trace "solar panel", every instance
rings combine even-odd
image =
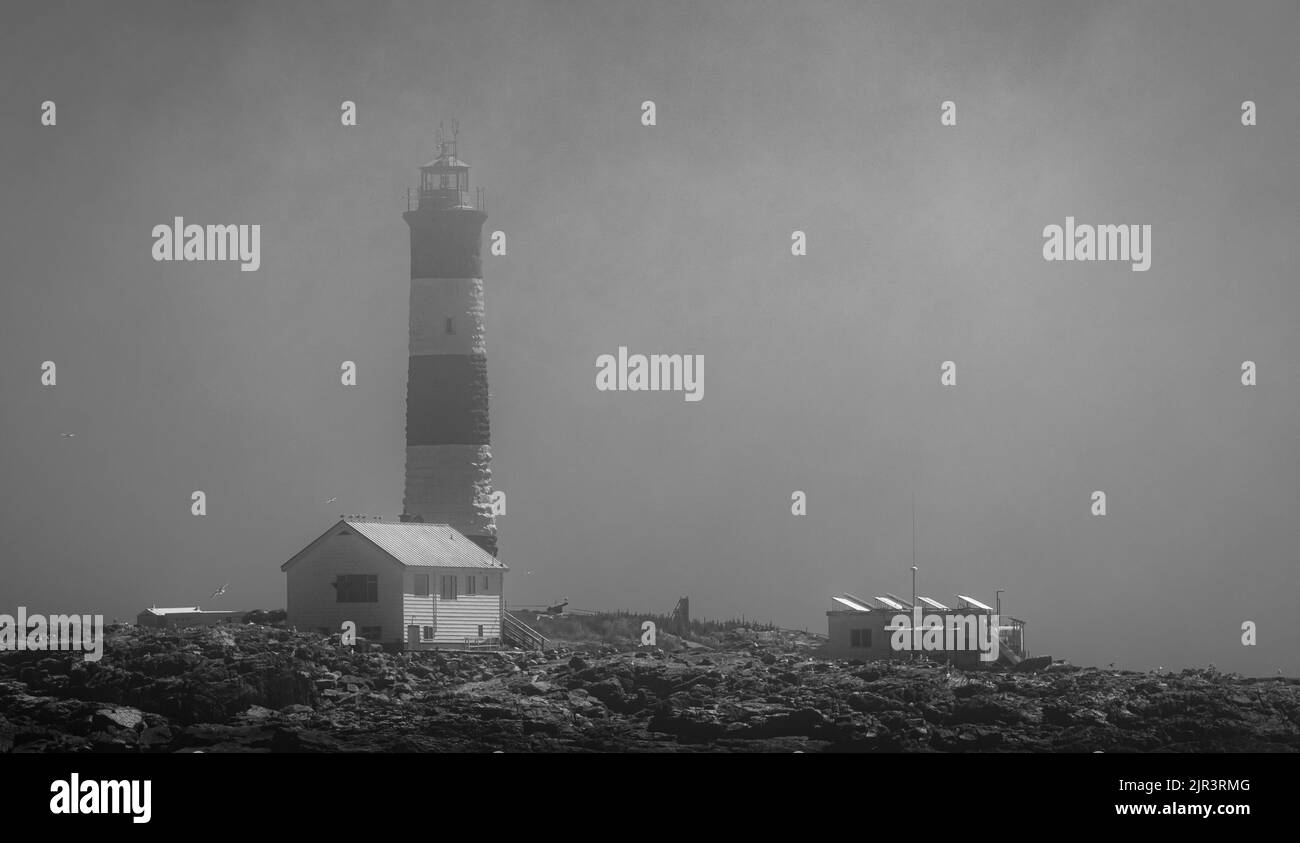
[[[848,592],[843,592],[842,595],[847,598],[864,607],[871,608],[871,604],[869,601]]]
[[[911,609],[913,605],[910,601],[888,592],[885,594],[891,599],[900,604],[905,608]]]
[[[967,596],[958,594],[957,597],[969,605],[974,608],[992,612],[993,608],[979,601]]]
[[[918,600],[922,601],[934,609],[943,610],[948,610],[950,608],[941,603],[928,597],[918,595]]]
[[[873,599],[887,607],[902,611],[904,607],[898,603],[891,599],[886,597],[874,596]]]
[[[839,597],[834,597],[831,599],[855,611],[870,611],[870,609],[845,598]]]

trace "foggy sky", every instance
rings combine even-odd
[[[919,591],[946,602],[967,593],[1028,621],[1028,649],[1083,664],[1300,673],[1300,633],[1295,620],[1300,513],[1297,242],[1297,6],[1293,3],[602,2],[328,3],[8,3],[0,48],[0,252],[3,256],[0,611],[86,611],[127,619],[149,604],[241,609],[284,606],[282,563],[347,512],[397,517],[402,508],[409,260],[404,191],[433,154],[438,121],[460,119],[460,154],[488,197],[486,230],[507,233],[509,255],[484,257],[494,483],[509,496],[499,535],[511,603],[667,612],[685,594],[695,616],[746,616],[823,631],[831,594],[910,592],[912,494],[916,494]],[[1152,269],[1135,274],[1126,263],[1045,263],[1041,230],[1070,216],[1083,223],[1152,224]],[[623,345],[633,352],[705,355],[704,397],[595,391],[595,358]],[[261,265],[153,262],[150,229],[177,216],[198,224],[261,224]],[[807,231],[809,255],[790,256],[790,231]],[[1242,360],[1259,364],[1259,386],[1240,386]],[[1243,99],[1259,103],[1259,126],[1240,125]],[[341,101],[357,102],[359,126],[340,126]],[[957,362],[958,386],[939,387],[942,361]],[[956,101],[958,126],[939,126],[939,104]],[[58,386],[40,386],[41,361],[58,363]],[[40,126],[40,102],[57,102],[58,126]],[[809,515],[790,515],[791,491],[808,493]],[[358,363],[358,386],[339,385],[342,361]],[[1108,515],[1090,516],[1092,490],[1108,493]],[[1259,624],[1259,646],[1240,645],[1244,620]],[[189,514],[194,489],[208,493],[208,516]],[[658,126],[639,124],[645,99],[658,103]]]

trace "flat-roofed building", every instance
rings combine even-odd
[[[156,628],[167,627],[209,626],[222,622],[236,622],[241,621],[244,613],[230,610],[203,610],[199,607],[187,607],[165,608],[151,607],[137,614],[137,625]]]
[[[832,599],[832,608],[827,611],[828,627],[827,657],[838,659],[867,661],[889,659],[925,659],[952,663],[964,668],[1013,666],[1027,656],[1024,646],[1024,621],[1014,618],[1000,618],[995,609],[980,601],[963,595],[956,596],[960,607],[952,608],[934,599],[917,595],[915,603],[892,594],[863,598],[846,593]],[[961,646],[919,650],[911,647],[913,630],[920,629],[925,636],[924,619],[937,617],[943,625],[945,645],[957,641]],[[995,624],[998,638],[998,659],[992,663],[981,661],[975,637],[981,617],[986,627]],[[894,647],[897,626],[904,627],[910,640],[907,650]],[[918,610],[924,622],[920,625],[915,622]]]

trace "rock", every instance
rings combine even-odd
[[[1041,656],[1023,660],[1013,668],[1013,672],[1021,673],[1038,671],[1049,667],[1053,661],[1051,656]]]
[[[170,744],[173,738],[173,731],[168,726],[157,726],[144,729],[139,736],[139,744],[142,749],[153,750],[164,748]]]
[[[947,720],[947,724],[984,724],[995,723],[1010,724],[1020,722],[1024,715],[1014,706],[1004,701],[981,697],[977,697],[960,701],[953,709]]]
[[[849,706],[859,712],[877,712],[895,710],[899,710],[903,708],[901,704],[875,693],[867,692],[858,692],[850,695],[847,701]]]
[[[591,696],[603,703],[612,710],[619,711],[629,711],[629,700],[625,691],[617,679],[612,677],[587,686],[586,690]]]
[[[1250,679],[1199,669],[1170,673],[1099,671],[1055,663],[1035,671],[959,671],[919,662],[836,662],[808,658],[817,642],[796,645],[787,633],[716,634],[707,638],[708,658],[685,652],[690,643],[664,637],[662,649],[607,646],[554,647],[548,655],[530,652],[479,654],[353,652],[315,634],[232,625],[218,634],[208,630],[155,630],[126,626],[109,631],[101,663],[41,653],[0,652],[0,752],[146,751],[257,752],[448,752],[663,751],[698,743],[700,749],[748,747],[765,751],[1173,751],[1211,752],[1288,750],[1300,745],[1300,680]]]
[[[239,715],[240,717],[247,720],[263,720],[272,717],[277,713],[273,710],[259,705],[253,705]]]
[[[543,695],[555,690],[555,686],[549,683],[541,681],[528,682],[520,688],[520,693],[529,696]]]
[[[96,711],[93,720],[93,727],[99,729],[116,730],[121,729],[137,731],[143,731],[147,726],[143,713],[136,709],[127,707],[116,707],[112,708],[103,708]]]

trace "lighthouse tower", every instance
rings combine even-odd
[[[447,523],[487,551],[497,555],[496,527],[489,498],[491,492],[489,403],[484,336],[484,297],[480,254],[482,227],[486,219],[481,192],[471,197],[468,166],[457,157],[455,123],[449,136],[438,133],[438,156],[420,169],[420,187],[408,191],[408,210],[403,216],[410,229],[411,280],[406,428],[405,490],[402,520]]]

